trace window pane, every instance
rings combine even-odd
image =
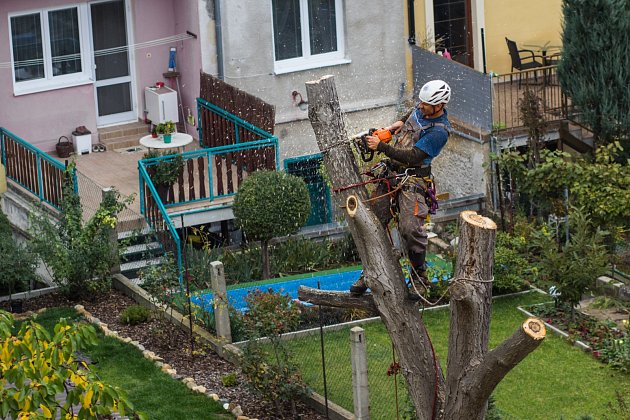
[[[131,99],[130,82],[99,87],[97,89],[98,112],[99,116],[105,116],[130,111],[133,109]]]
[[[127,36],[125,10],[124,0],[107,2],[95,3],[91,4],[92,29],[96,70],[96,79],[99,80],[128,76],[130,74],[129,59],[127,48]]]
[[[272,0],[275,53],[275,60],[281,60],[303,56],[302,45],[300,11],[299,0]]]
[[[309,0],[309,20],[310,42],[311,54],[313,55],[337,51],[337,42],[336,19],[335,0]]]
[[[57,10],[48,12],[53,75],[57,76],[81,72],[82,71],[80,50],[80,38],[77,7],[67,9]]]
[[[15,76],[15,81],[17,82],[44,78],[43,50],[42,45],[41,20],[40,14],[35,14],[13,17],[11,19],[11,30]]]

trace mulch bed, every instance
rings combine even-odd
[[[202,346],[199,342],[191,343],[190,335],[167,321],[159,319],[153,319],[148,322],[133,326],[121,324],[118,319],[120,312],[130,305],[136,305],[135,301],[118,291],[114,290],[89,300],[71,301],[56,293],[31,299],[24,303],[24,311],[33,311],[43,308],[83,305],[87,311],[102,322],[106,323],[110,329],[116,331],[123,337],[130,337],[161,357],[183,377],[192,377],[198,385],[202,385],[210,392],[215,393],[228,402],[241,405],[244,415],[252,418],[265,419],[278,419],[273,406],[265,402],[248,388],[239,368],[222,359],[209,348]],[[326,418],[299,402],[298,407],[298,418],[304,420],[317,420]],[[227,387],[222,384],[222,377],[236,372],[238,385]],[[195,347],[191,356],[191,345]]]

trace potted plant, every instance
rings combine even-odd
[[[155,186],[159,196],[165,204],[167,201],[167,194],[168,190],[177,180],[184,166],[183,158],[180,154],[161,153],[158,151],[153,149],[144,154],[144,159],[149,159],[162,157],[166,157],[166,158],[149,166],[148,170],[151,180]]]
[[[174,122],[170,120],[162,123],[159,123],[156,127],[156,131],[157,133],[162,135],[165,144],[166,143],[170,143],[172,134],[175,132],[176,127]]]

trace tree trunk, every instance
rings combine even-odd
[[[401,268],[386,232],[364,201],[367,194],[363,187],[356,187],[336,193],[336,202],[346,208],[349,229],[352,234],[363,264],[365,281],[373,293],[363,298],[365,306],[375,308],[381,318],[400,357],[400,364],[419,419],[482,419],[485,412],[487,399],[496,385],[511,368],[537,347],[544,335],[544,325],[534,318],[527,324],[530,330],[536,329],[539,335],[534,338],[521,326],[511,338],[489,353],[488,348],[494,239],[496,227],[492,221],[473,212],[464,212],[460,220],[462,233],[458,249],[458,267],[452,284],[451,331],[449,338],[448,377],[445,378],[416,304],[407,299],[407,289]],[[356,162],[352,153],[332,76],[325,76],[319,80],[306,83],[309,106],[309,115],[333,189],[361,182]],[[298,296],[316,304],[351,307],[361,303],[347,293],[332,294],[302,287]]]
[[[269,240],[262,240],[261,243],[262,270],[262,279],[270,279],[270,268],[269,245]]]

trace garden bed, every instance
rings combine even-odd
[[[537,304],[518,309],[527,314],[541,318],[549,328],[575,345],[589,353],[602,362],[626,372],[630,372],[630,342],[627,338],[627,334],[624,327],[619,325],[614,321],[605,316],[601,319],[582,312],[576,309],[572,311],[565,305],[550,303]]]

